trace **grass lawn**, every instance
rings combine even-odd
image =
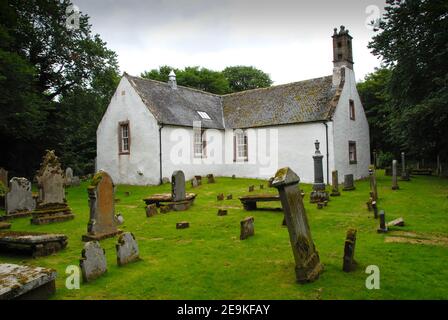
[[[116,195],[121,201],[116,204],[116,212],[121,212],[125,219],[122,230],[134,232],[139,244],[142,261],[122,267],[116,265],[115,245],[116,238],[100,241],[107,254],[108,273],[90,284],[81,284],[81,290],[69,290],[65,288],[65,270],[68,265],[78,265],[83,245],[80,238],[86,231],[89,213],[86,190],[88,183],[84,181],[80,187],[68,189],[68,203],[77,217],[72,221],[42,226],[31,226],[28,218],[13,220],[12,231],[18,230],[63,233],[70,238],[66,249],[52,256],[34,259],[1,255],[0,262],[20,263],[53,268],[58,271],[56,299],[448,299],[448,179],[414,176],[410,182],[399,182],[401,190],[391,191],[391,177],[386,177],[381,170],[378,175],[379,209],[385,209],[387,221],[400,217],[404,218],[406,227],[394,229],[386,235],[377,233],[378,222],[364,205],[369,196],[369,181],[356,181],[356,191],[342,192],[342,196],[330,200],[328,207],[321,210],[308,203],[311,185],[300,184],[306,193],[305,204],[313,238],[325,270],[316,282],[304,285],[295,283],[294,262],[286,228],[281,226],[283,214],[277,211],[264,211],[244,212],[237,196],[247,194],[248,185],[254,184],[258,193],[260,183],[267,182],[247,179],[216,178],[217,184],[205,184],[191,191],[189,181],[187,191],[198,193],[194,206],[189,211],[166,213],[147,219],[142,198],[153,193],[169,192],[170,184],[154,187],[118,186]],[[358,230],[355,258],[359,265],[354,273],[342,273],[342,257],[346,230],[352,226]],[[365,270],[368,265],[377,265],[381,272],[381,289],[368,291],[365,286],[366,275]],[[255,236],[243,241],[239,240],[239,220],[250,215],[255,216]],[[233,200],[216,201],[216,194],[221,193],[233,193]],[[176,230],[175,223],[183,220],[190,221],[190,229]],[[218,208],[228,208],[229,216],[217,217]],[[266,206],[279,207],[280,203],[266,203]],[[264,192],[276,193],[276,189],[265,188]],[[130,192],[130,196],[124,196],[125,191]],[[399,242],[407,239],[413,242]]]

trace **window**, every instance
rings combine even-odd
[[[241,161],[248,161],[248,139],[247,134],[245,131],[241,130],[236,130],[234,133],[234,162]]]
[[[210,116],[205,112],[201,111],[197,111],[197,112],[202,119],[211,120]]]
[[[351,120],[355,120],[355,105],[353,100],[349,100],[349,110],[350,118]]]
[[[198,129],[194,129],[194,142],[193,146],[194,152],[194,157],[197,158],[205,158],[206,156],[206,147],[205,130]]]
[[[352,164],[356,164],[357,162],[356,144],[357,143],[353,141],[349,141],[349,163]]]
[[[119,125],[119,153],[122,154],[129,154],[130,152],[130,135],[129,122],[127,121],[125,122],[120,122]]]

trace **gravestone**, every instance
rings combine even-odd
[[[171,207],[167,205],[162,205],[164,206],[160,206],[160,212],[165,214],[166,213],[170,212],[171,211]]]
[[[6,215],[12,217],[21,217],[30,215],[35,208],[36,204],[32,192],[31,187],[31,183],[25,178],[21,178],[15,177],[10,180],[10,190],[6,196]]]
[[[36,176],[39,192],[39,194],[36,208],[33,212],[32,224],[45,224],[70,220],[74,218],[74,216],[71,211],[66,202],[64,184],[65,186],[65,178],[58,158],[53,151],[47,151],[40,168]]]
[[[410,179],[409,175],[406,169],[405,153],[403,151],[401,154],[401,162],[402,166],[401,171],[401,180],[405,181],[409,181]]]
[[[182,201],[186,199],[185,182],[185,177],[183,171],[179,170],[173,172],[171,181],[171,185],[172,201]]]
[[[80,186],[80,177],[78,176],[74,176],[72,180],[72,186]]]
[[[107,262],[106,258],[105,251],[100,245],[99,241],[89,241],[84,244],[84,248],[82,251],[82,257],[80,260],[80,266],[83,279],[84,282],[89,282],[94,280],[102,275],[107,272]]]
[[[196,175],[195,174],[194,179],[195,177],[198,183],[198,187],[200,185],[202,185],[202,176],[198,175]]]
[[[191,187],[194,188],[198,187],[198,179],[197,181],[196,177],[193,177],[191,181]]]
[[[320,144],[317,139],[315,142],[315,154],[313,155],[314,165],[314,179],[313,190],[310,196],[310,203],[315,203],[322,202],[326,200],[329,200],[329,196],[327,191],[325,190],[326,186],[324,182],[323,165],[323,156],[320,151]]]
[[[87,190],[89,199],[90,217],[87,229],[87,234],[82,236],[82,240],[85,241],[100,240],[111,237],[121,233],[122,231],[117,229],[118,222],[116,221],[115,212],[114,189],[114,185],[111,177],[104,171],[99,171],[93,178]]]
[[[68,186],[72,186],[73,178],[73,172],[72,168],[68,167],[65,172],[65,185]]]
[[[220,193],[222,194],[218,194],[217,199],[217,201],[223,201],[224,199],[224,194]]]
[[[382,209],[379,213],[380,225],[379,229],[376,231],[379,233],[386,233],[388,230],[386,223],[385,211],[383,210]]]
[[[232,177],[232,179],[236,179],[236,175],[233,174]]]
[[[219,209],[218,208],[218,212],[217,215],[220,216],[224,216],[228,214],[228,211],[227,210]]]
[[[344,176],[344,186],[343,190],[346,191],[350,191],[355,190],[354,182],[354,178],[353,174],[348,174]]]
[[[4,187],[8,188],[8,171],[3,168],[0,168],[0,183],[2,183]]]
[[[323,209],[324,205],[324,203],[322,202],[318,202],[317,205],[317,209]]]
[[[357,230],[355,229],[350,229],[347,231],[344,249],[343,266],[343,271],[345,272],[349,272],[354,271],[356,267],[356,263],[354,259],[355,252],[356,238]]]
[[[185,221],[180,222],[176,223],[176,229],[184,229],[189,228],[190,224],[189,226],[189,222]]]
[[[134,236],[131,232],[125,232],[120,236],[116,245],[117,262],[118,266],[122,266],[132,262],[140,261],[139,252],[139,248],[136,240]]]
[[[332,171],[332,190],[330,195],[333,196],[340,196],[339,187],[338,176],[338,172],[339,171],[336,170]]]
[[[56,289],[55,281],[58,273],[55,270],[46,268],[5,263],[0,265],[0,300],[42,300],[50,298],[55,293]]]
[[[157,207],[156,204],[151,204],[146,207],[146,215],[147,217],[151,217],[157,215],[158,213]]]
[[[215,183],[214,175],[212,174],[208,174],[207,177],[207,182],[208,184]]]
[[[295,269],[297,281],[300,283],[305,283],[315,281],[323,271],[323,267],[320,262],[319,256],[312,239],[304,204],[298,186],[300,179],[290,168],[286,167],[278,170],[272,182],[273,186],[278,189],[284,213],[296,266]]]
[[[124,218],[122,214],[120,213],[119,212],[116,216],[116,220],[118,225],[122,225],[124,222]]]
[[[228,197],[225,199],[229,200],[232,200],[233,198],[233,196],[234,195],[230,194],[226,196]]]
[[[249,186],[248,190],[249,192],[253,192],[255,188],[255,187],[256,186],[253,185]]]
[[[374,169],[373,168],[369,168],[369,172],[370,186],[371,197],[373,198],[373,201],[377,201],[378,199],[377,183],[376,178],[376,173]]]
[[[244,240],[248,238],[249,237],[254,235],[254,217],[246,217],[245,219],[241,220],[240,224],[241,228],[240,236],[240,240]]]
[[[378,217],[378,209],[376,201],[372,201],[372,208],[374,212],[374,218],[377,219]]]
[[[399,188],[398,184],[397,169],[397,160],[393,160],[392,165],[392,190],[398,190]]]

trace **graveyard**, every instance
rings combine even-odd
[[[295,266],[287,227],[281,225],[284,217],[279,200],[259,203],[262,210],[245,210],[239,198],[261,193],[275,200],[279,193],[277,189],[269,186],[266,180],[224,177],[214,177],[215,183],[207,183],[206,177],[202,177],[202,184],[194,187],[186,180],[186,193],[195,194],[195,199],[186,211],[169,210],[166,214],[159,211],[147,216],[145,199],[152,195],[171,194],[171,183],[158,186],[139,186],[117,185],[115,195],[115,214],[120,213],[125,222],[117,227],[126,234],[132,232],[139,247],[139,259],[125,265],[117,263],[116,247],[119,236],[117,231],[99,242],[106,255],[107,272],[90,282],[81,283],[80,289],[66,289],[66,268],[71,265],[79,266],[88,224],[91,219],[88,200],[92,195],[92,186],[99,181],[82,180],[80,184],[65,189],[67,204],[75,218],[62,222],[40,225],[30,224],[30,215],[6,221],[11,224],[9,232],[39,232],[67,235],[67,245],[51,255],[37,257],[0,253],[0,262],[53,269],[57,271],[56,292],[50,299],[285,299],[289,300],[312,299],[446,299],[448,295],[448,271],[446,267],[448,248],[448,180],[437,177],[413,175],[409,181],[398,180],[399,188],[393,188],[393,179],[381,170],[376,170],[378,199],[375,205],[386,214],[386,223],[402,217],[405,225],[389,227],[386,233],[378,233],[379,221],[366,206],[370,189],[369,179],[354,181],[356,189],[345,192],[340,184],[339,195],[332,197],[320,210],[315,203],[310,203],[310,196],[313,190],[311,184],[299,184],[313,241],[323,267],[319,277],[310,283],[298,284],[294,270]],[[379,266],[380,273],[380,290],[366,290],[366,268],[371,265]],[[356,238],[355,265],[345,265],[344,250],[354,250],[354,246],[344,248],[347,233],[351,228],[357,231],[350,235]],[[253,235],[240,240],[240,221],[253,216]],[[176,228],[181,221],[189,224],[185,227]]]

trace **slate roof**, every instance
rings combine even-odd
[[[339,92],[332,84],[332,76],[319,78],[266,88],[250,90],[221,96],[208,93],[198,90],[180,86],[175,90],[167,83],[125,75],[159,123],[192,127],[193,121],[202,121],[202,126],[206,128],[222,129],[227,128],[245,128],[320,121],[325,120],[330,120],[336,106]],[[204,111],[210,116],[212,120],[202,120],[197,111]]]

